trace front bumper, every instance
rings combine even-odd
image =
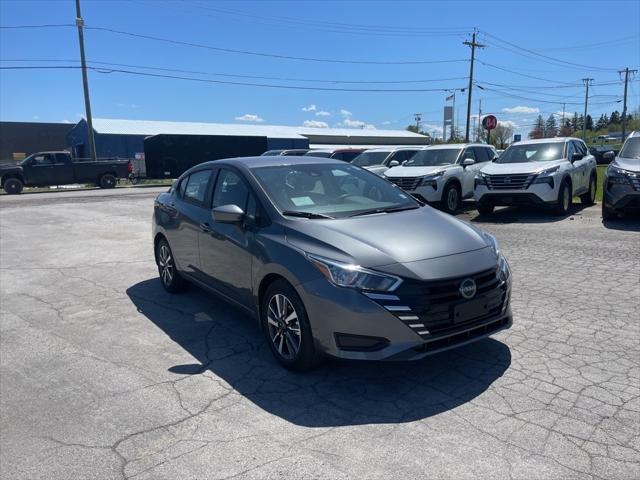
[[[558,198],[557,185],[552,188],[547,184],[534,184],[529,186],[526,190],[520,189],[507,189],[493,190],[484,185],[476,185],[474,192],[474,199],[479,203],[490,204],[496,206],[531,205],[554,205]]]
[[[603,197],[603,201],[607,207],[617,211],[632,210],[636,210],[640,209],[640,190],[635,189],[633,185],[615,184],[609,184],[605,178],[603,189],[604,193]]]
[[[298,286],[298,291],[306,307],[316,345],[319,351],[327,356],[345,359],[362,360],[414,360],[479,340],[511,326],[512,318],[510,307],[510,281],[502,282],[497,278],[497,271],[493,269],[469,276],[477,281],[478,293],[472,300],[464,300],[458,293],[460,278],[428,282],[408,281],[399,288],[397,292],[367,295],[352,289],[336,287],[322,278]],[[462,320],[457,321],[455,313],[465,312]]]

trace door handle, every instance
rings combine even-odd
[[[200,226],[200,230],[204,233],[211,233],[212,231],[211,226],[207,223],[200,223],[199,228]]]

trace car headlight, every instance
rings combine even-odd
[[[629,179],[633,173],[623,169],[613,166],[609,166],[607,172],[608,182],[611,184],[625,184],[625,185],[629,183]]]
[[[441,178],[444,174],[446,172],[442,171],[438,171],[440,172],[435,172],[428,175],[422,176],[420,182],[419,186],[432,186],[436,187],[437,185],[437,180]]]
[[[483,174],[479,173],[475,176],[474,181],[474,187],[476,187],[480,185],[487,185],[486,179],[485,178]]]
[[[498,242],[494,235],[484,232],[483,233],[485,238],[487,242],[492,248],[497,258],[498,262],[498,274],[501,281],[505,282],[509,280],[511,276],[510,268],[506,259],[502,253]]]
[[[372,271],[356,265],[344,263],[307,253],[307,257],[311,262],[325,277],[330,282],[336,286],[371,291],[383,291],[390,292],[396,290],[403,281],[399,278],[394,276]]]
[[[540,171],[535,178],[532,183],[534,184],[538,184],[547,183],[552,189],[554,186],[554,181],[553,176],[559,169],[559,165],[554,167]]]

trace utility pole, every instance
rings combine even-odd
[[[635,74],[638,70],[631,70],[627,67],[624,71],[619,71],[620,74],[624,72],[625,76],[624,93],[623,105],[622,120],[622,142],[624,142],[626,137],[626,132],[627,110],[627,92],[628,88],[629,74]]]
[[[565,103],[563,103],[562,106],[562,120],[561,127],[563,127],[565,122]]]
[[[414,116],[416,123],[416,133],[420,133],[420,126],[422,113],[415,113]]]
[[[89,154],[92,161],[96,161],[96,153],[90,101],[89,93],[88,78],[86,63],[83,32],[84,22],[82,18],[80,4],[80,0],[76,0],[76,24],[78,28],[79,41],[84,94],[85,108],[87,120],[89,150]]]
[[[587,121],[586,119],[587,115],[588,99],[589,86],[593,80],[592,78],[583,78],[582,80],[584,85],[586,86],[585,98],[584,113],[582,127],[582,138],[586,143],[586,125]]]
[[[482,119],[482,101],[483,100],[479,99],[478,114],[478,128],[476,132],[476,141],[480,142],[481,117]]]
[[[465,142],[469,142],[469,131],[470,125],[471,107],[472,97],[473,75],[474,70],[475,50],[476,47],[482,48],[485,46],[479,43],[476,43],[476,32],[474,28],[471,42],[467,41],[463,42],[463,44],[471,47],[471,52],[470,69],[468,90],[467,109],[467,113],[465,135]]]

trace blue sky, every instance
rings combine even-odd
[[[485,90],[474,88],[473,113],[477,113],[480,98],[483,111],[513,124],[517,132],[527,133],[536,116],[559,112],[565,102],[567,112],[582,112],[584,96],[581,78],[594,77],[590,111],[593,116],[616,109],[621,110],[622,85],[616,70],[626,67],[638,68],[640,61],[640,1],[411,1],[332,1],[82,0],[83,16],[88,27],[100,27],[201,45],[187,46],[96,30],[85,31],[87,61],[136,66],[130,67],[98,66],[157,74],[223,81],[329,88],[439,90],[406,92],[362,92],[267,88],[200,82],[117,73],[89,72],[94,117],[163,120],[296,125],[300,124],[379,128],[404,128],[413,121],[413,114],[421,111],[426,130],[439,134],[447,89],[462,89],[467,84],[469,49],[462,44],[475,26],[480,30],[479,41],[487,46],[477,52],[476,80]],[[0,119],[19,121],[77,121],[84,113],[80,70],[0,70]],[[71,27],[0,30],[0,66],[75,66],[79,56],[77,31]],[[74,0],[0,0],[0,26],[68,24],[75,20]],[[314,58],[333,62],[285,59],[212,50],[205,46],[293,57]],[[640,89],[639,76],[630,85],[629,109],[638,109]],[[465,126],[466,94],[458,91],[456,101],[460,127]],[[427,63],[376,64],[351,62],[444,62]],[[139,67],[197,72],[190,73],[145,69]],[[327,83],[331,81],[378,82],[374,83]]]

